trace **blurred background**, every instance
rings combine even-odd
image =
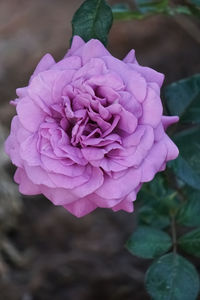
[[[57,61],[61,59],[68,48],[71,35],[71,19],[75,11],[83,1],[77,0],[70,1],[64,0],[0,0],[0,175],[0,300],[76,300],[127,300],[131,299],[138,300],[150,299],[143,288],[144,273],[150,262],[146,262],[129,254],[123,245],[134,229],[136,222],[136,216],[123,212],[114,212],[103,209],[98,209],[93,213],[81,219],[77,219],[61,208],[53,206],[45,197],[22,197],[12,179],[14,170],[3,150],[3,143],[9,131],[10,121],[15,112],[14,108],[8,104],[10,100],[15,98],[15,88],[25,86],[39,59],[47,52],[51,53]],[[133,47],[136,51],[136,55],[140,64],[152,67],[166,75],[165,84],[184,78],[200,71],[200,61],[199,57],[200,49],[200,25],[197,20],[183,16],[172,17],[160,16],[154,16],[141,21],[118,21],[113,24],[109,40],[109,49],[114,56],[121,58]],[[112,5],[118,1],[107,1]]]

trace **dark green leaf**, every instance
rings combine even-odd
[[[138,201],[141,203],[142,207],[146,206],[150,207],[155,210],[158,214],[163,215],[168,215],[169,211],[170,211],[176,207],[178,203],[177,204],[176,192],[168,187],[169,186],[165,186],[163,177],[160,175],[156,175],[156,176],[152,182],[144,184],[138,196]]]
[[[192,187],[198,189],[200,189],[200,178],[198,175],[192,168],[184,158],[180,155],[179,155],[177,159],[168,163],[168,166],[171,167],[179,178]]]
[[[194,227],[196,226],[200,226],[200,193],[191,191],[191,193],[188,193],[187,197],[187,201],[182,205],[176,216],[176,222],[182,225]]]
[[[169,217],[158,212],[155,208],[147,206],[143,206],[139,211],[139,223],[149,225],[158,228],[166,228],[170,223]]]
[[[88,41],[93,38],[98,39],[105,45],[107,44],[107,36],[112,25],[113,18],[111,9],[104,0],[86,0],[75,13],[72,20],[72,35],[78,35],[86,41]]]
[[[169,110],[171,115],[177,115],[181,117],[181,121],[187,123],[200,123],[200,73],[193,76],[182,80],[177,82],[173,83],[166,87],[165,91],[165,95],[167,102],[167,106]]]
[[[196,127],[191,129],[183,131],[175,136],[174,140],[178,147],[181,155],[174,161],[169,164],[174,170],[176,173],[178,177],[179,177],[189,185],[193,187],[193,188],[200,189],[200,154],[199,156],[200,150],[200,127]]]
[[[184,258],[178,255],[175,255],[172,253],[165,255],[157,260],[151,265],[146,274],[145,284],[147,289],[153,300],[196,300],[199,290],[199,277],[197,272],[193,265]]]
[[[169,235],[166,233],[160,230],[147,226],[140,226],[131,236],[129,240],[127,241],[126,246],[131,253],[137,256],[145,258],[154,258],[168,251],[172,245],[171,239]]]
[[[196,256],[200,257],[200,228],[198,228],[184,235],[179,238],[178,243],[182,249],[188,253],[193,255]]]

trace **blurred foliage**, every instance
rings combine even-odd
[[[114,18],[116,20],[122,20],[141,19],[146,18],[146,17],[158,14],[170,15],[171,16],[178,14],[182,14],[190,16],[198,17],[199,19],[200,15],[200,7],[199,0],[191,0],[187,2],[183,2],[183,4],[176,4],[172,3],[168,0],[135,0],[134,2],[133,0],[134,8],[135,9],[131,9],[129,5],[126,3],[120,3],[113,5],[112,9]]]

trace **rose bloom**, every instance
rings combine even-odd
[[[123,210],[129,212],[133,212],[133,202],[143,182],[151,181],[157,172],[164,170],[168,161],[176,158],[178,154],[178,149],[165,132],[167,126],[178,121],[178,117],[168,117],[162,115],[163,109],[160,97],[160,88],[164,79],[163,75],[150,68],[141,66],[136,62],[134,50],[130,51],[123,61],[117,59],[110,54],[100,41],[93,39],[86,43],[79,37],[75,35],[70,49],[62,60],[56,63],[51,55],[47,54],[42,58],[33,74],[27,87],[16,89],[18,98],[12,102],[16,107],[17,115],[13,117],[10,134],[6,141],[5,146],[6,151],[17,168],[14,178],[19,185],[19,189],[22,194],[29,195],[43,194],[56,205],[60,205],[78,217],[84,216],[98,207],[110,208],[114,211]]]

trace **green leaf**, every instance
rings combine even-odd
[[[170,221],[169,217],[158,212],[155,208],[146,206],[144,206],[139,209],[139,223],[142,224],[149,225],[153,227],[160,228],[160,229],[165,228],[170,225]]]
[[[198,192],[191,192],[191,195],[188,193],[187,201],[182,205],[176,216],[176,222],[182,225],[194,227],[196,226],[200,226],[200,193]]]
[[[171,115],[177,115],[181,117],[181,121],[185,123],[200,123],[200,73],[193,76],[179,81],[171,84],[165,88],[165,97],[167,102],[167,106]]]
[[[141,190],[138,195],[138,201],[141,203],[142,207],[147,206],[152,208],[157,214],[162,215],[168,215],[171,210],[175,209],[178,203],[176,196],[177,192],[171,189],[170,190],[168,186],[165,186],[163,177],[162,176],[158,174],[154,179],[154,180],[149,183],[144,184]]]
[[[77,35],[83,38],[86,42],[93,38],[100,40],[105,46],[107,43],[107,36],[112,25],[113,18],[111,9],[104,0],[86,0],[75,13],[72,20],[72,36]]]
[[[185,130],[181,132],[174,137],[174,140],[178,147],[181,155],[174,161],[168,165],[173,168],[177,175],[179,177],[189,185],[193,187],[193,188],[200,189],[200,154],[199,156],[200,148],[200,127],[194,127],[194,128],[187,130]]]
[[[177,159],[168,163],[168,166],[171,167],[179,178],[192,187],[196,189],[200,189],[200,178],[197,173],[196,173],[185,159],[180,155],[179,155]]]
[[[145,258],[154,258],[166,252],[171,248],[172,244],[170,236],[166,233],[160,230],[147,226],[139,226],[137,230],[133,233],[129,239],[126,244],[127,249],[133,254],[140,257]]]
[[[200,257],[200,228],[198,228],[184,235],[179,238],[178,243],[181,248],[188,253],[198,257]]]
[[[151,265],[146,274],[145,283],[147,290],[151,296],[155,300],[196,300],[199,290],[199,277],[197,272],[194,266],[184,258],[179,255],[177,255],[170,253],[163,256],[157,260]]]

